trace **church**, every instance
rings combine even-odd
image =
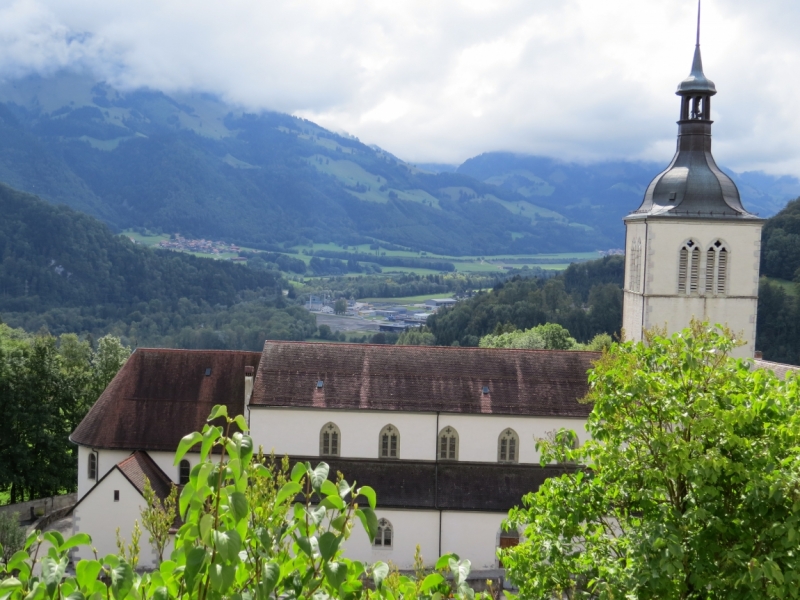
[[[372,544],[359,527],[344,546],[348,557],[368,562],[390,561],[402,569],[411,569],[417,544],[428,563],[448,551],[470,559],[476,574],[501,568],[495,550],[517,543],[518,535],[500,530],[507,511],[549,477],[572,467],[568,465],[540,465],[535,443],[564,427],[576,431],[579,444],[586,440],[585,423],[591,407],[580,402],[588,390],[587,372],[599,355],[593,352],[330,344],[266,341],[262,353],[137,348],[70,438],[79,448],[78,503],[74,509],[74,532],[89,532],[100,555],[116,551],[115,528],[128,540],[143,501],[145,476],[161,497],[174,485],[183,485],[198,457],[191,453],[176,467],[172,457],[181,437],[201,428],[214,404],[227,404],[229,415],[242,414],[247,419],[256,446],[296,461],[326,462],[347,479],[377,489],[380,533]],[[680,105],[677,151],[670,165],[648,186],[642,204],[627,216],[623,328],[628,339],[641,340],[644,328],[666,327],[669,333],[685,328],[693,317],[729,325],[747,343],[737,350],[739,356],[754,358],[761,219],[745,211],[735,184],[717,167],[711,153],[711,100],[716,86],[704,75],[698,42],[689,77],[677,86]],[[140,565],[151,566],[156,559],[143,539]],[[756,360],[756,366],[782,371],[786,367]]]

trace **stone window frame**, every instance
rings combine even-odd
[[[497,456],[497,462],[515,464],[519,462],[519,458],[520,438],[517,432],[512,428],[506,428],[498,435]]]
[[[459,436],[457,430],[451,426],[445,426],[439,433],[437,437],[437,456],[438,460],[458,461],[459,453]],[[443,440],[447,440],[443,445]]]
[[[341,456],[341,432],[338,426],[332,422],[328,422],[320,429],[319,440],[319,452],[320,456]]]
[[[400,459],[400,434],[398,428],[392,424],[386,424],[381,430],[379,434],[379,439],[378,454],[381,459]],[[391,445],[394,441],[394,447]]]

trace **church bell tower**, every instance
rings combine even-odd
[[[676,94],[681,98],[677,150],[669,166],[649,184],[640,207],[625,217],[626,233],[626,257],[623,316],[623,326],[627,340],[641,341],[644,329],[666,326],[669,334],[687,327],[693,318],[726,325],[746,344],[734,351],[734,356],[753,358],[755,342],[761,231],[763,220],[745,210],[734,182],[718,168],[711,153],[711,99],[716,93],[715,84],[703,74],[699,40],[700,15],[698,2],[698,32],[691,73],[678,87]]]

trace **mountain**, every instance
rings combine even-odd
[[[468,160],[458,167],[456,172],[522,195],[531,203],[559,213],[569,220],[584,223],[591,223],[595,229],[613,240],[620,248],[624,243],[624,227],[621,218],[639,206],[648,184],[668,163],[660,164],[643,162],[613,161],[583,165],[544,157],[495,152],[482,154]],[[764,217],[771,216],[785,206],[788,200],[800,196],[800,180],[789,176],[777,177],[758,172],[735,173],[725,170],[737,183],[745,208]]]
[[[110,332],[123,337],[125,343],[180,347],[233,348],[259,348],[264,339],[305,339],[316,330],[315,318],[300,306],[288,305],[280,290],[286,285],[277,272],[255,271],[242,265],[163,250],[152,250],[132,243],[128,238],[113,234],[104,223],[64,206],[56,206],[0,184],[0,316],[11,325],[33,331],[45,327],[55,334],[71,332],[101,335]]]
[[[121,91],[82,75],[64,72],[47,78],[36,76],[0,84],[0,181],[95,216],[117,230],[140,227],[188,236],[221,239],[254,248],[307,241],[354,243],[384,241],[415,249],[455,255],[531,252],[587,251],[609,248],[611,238],[586,221],[576,221],[536,204],[518,193],[456,173],[431,173],[400,161],[387,152],[347,136],[335,134],[308,121],[278,113],[249,114],[203,94],[170,97],[152,90]]]
[[[85,75],[65,71],[46,77],[34,76],[0,83],[0,182],[95,216],[115,229],[142,228],[194,238],[218,239],[253,248],[274,249],[275,244],[294,245],[310,241],[354,244],[379,242],[448,255],[474,255],[591,251],[623,246],[623,216],[638,205],[648,182],[666,165],[620,161],[588,165],[561,162],[547,158],[500,153],[481,154],[458,166],[434,163],[410,165],[377,146],[367,146],[354,137],[333,133],[307,120],[272,112],[251,114],[206,94],[167,95],[150,89],[119,90]],[[800,193],[800,182],[791,177],[777,178],[757,173],[734,175],[748,207],[769,216]]]

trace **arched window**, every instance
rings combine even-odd
[[[519,437],[513,429],[509,428],[501,433],[498,439],[498,462],[511,463],[517,463],[518,459]]]
[[[391,548],[393,544],[393,528],[390,522],[385,519],[379,519],[377,531],[374,541],[374,547]]]
[[[705,288],[706,294],[716,294],[720,295],[726,293],[728,253],[724,245],[720,240],[716,240],[706,251]]]
[[[341,437],[339,429],[334,423],[330,422],[321,428],[320,437],[320,455],[325,456],[339,456],[340,450],[340,441]]]
[[[94,452],[90,452],[88,456],[87,465],[87,475],[89,480],[97,480],[97,454]]]
[[[184,459],[179,462],[179,485],[185,485],[189,483],[190,479],[191,466],[188,460]]]
[[[455,429],[448,426],[441,430],[439,434],[439,460],[458,460],[458,435]]]
[[[696,242],[690,240],[680,249],[679,267],[678,294],[689,295],[698,292],[700,260],[700,249]]]
[[[391,424],[387,425],[381,430],[379,438],[379,456],[382,458],[399,458],[399,447],[400,441],[398,429]]]

